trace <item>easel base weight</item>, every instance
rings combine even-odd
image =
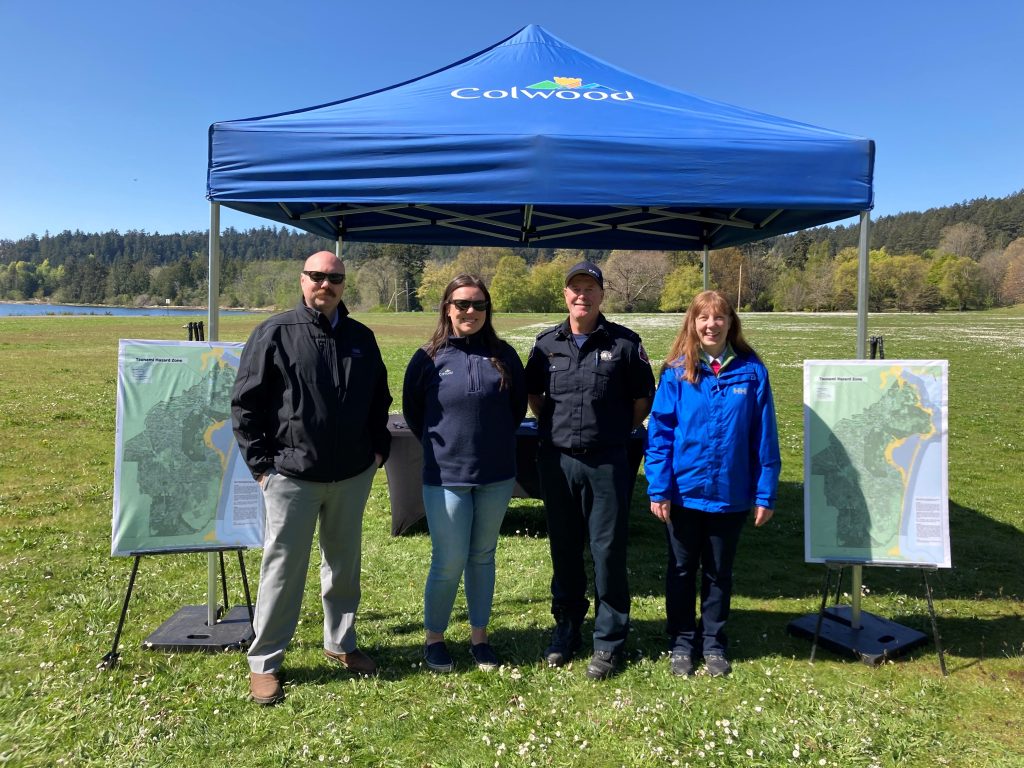
[[[163,650],[175,652],[220,652],[247,649],[254,636],[250,622],[249,609],[243,605],[234,607],[212,627],[207,624],[208,610],[207,605],[183,606],[143,641],[142,648],[149,650]]]
[[[851,656],[873,666],[901,656],[920,646],[927,644],[929,639],[926,634],[861,610],[861,625],[857,630],[851,627],[851,606],[838,605],[825,608],[817,641],[820,646],[838,654]],[[814,641],[819,614],[809,614],[792,621],[786,627],[790,634]]]

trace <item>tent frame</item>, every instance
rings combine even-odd
[[[532,245],[547,239],[547,234],[531,236],[530,232],[545,232],[558,227],[585,226],[590,228],[570,233],[577,235],[616,229],[643,232],[636,223],[621,225],[609,224],[609,219],[638,214],[653,215],[645,224],[651,224],[674,219],[685,219],[717,225],[718,229],[727,226],[755,229],[762,228],[783,211],[779,209],[756,223],[739,218],[740,210],[735,211],[727,218],[673,212],[666,207],[638,207],[620,206],[618,212],[583,218],[571,218],[540,210],[530,203],[521,207],[484,215],[468,215],[432,205],[395,204],[376,206],[350,206],[337,210],[328,210],[331,206],[301,215],[300,219],[335,217],[339,220],[336,253],[341,259],[345,216],[358,213],[375,212],[412,221],[377,226],[354,228],[348,232],[381,231],[430,223],[507,240],[512,244]],[[860,212],[859,232],[856,343],[856,359],[865,359],[867,355],[867,325],[869,269],[870,211]],[[220,246],[220,202],[211,201],[209,237],[208,336],[209,340],[219,340]],[[708,247],[705,243],[703,250],[703,283],[705,291],[709,288]],[[472,227],[465,222],[519,231],[518,235],[499,233]],[[507,216],[513,212],[522,216],[520,226],[494,219],[499,216]],[[689,239],[699,239],[687,235],[658,231],[653,234]],[[553,218],[553,223],[534,226],[534,218]],[[409,209],[435,215],[431,216],[408,213]],[[563,237],[567,233],[563,232],[549,237]]]
[[[755,221],[742,218],[742,209],[737,208],[726,217],[677,211],[668,206],[612,206],[613,211],[585,217],[568,217],[530,204],[484,214],[471,214],[435,205],[401,203],[376,205],[332,204],[296,215],[285,203],[277,203],[287,216],[299,222],[320,219],[331,219],[339,236],[357,233],[385,231],[426,225],[454,229],[525,246],[556,238],[571,237],[616,230],[681,240],[701,242],[709,240],[722,229],[728,227],[756,231],[764,228],[786,210],[777,209]],[[708,224],[700,236],[676,232],[655,225],[679,220],[692,221]],[[398,220],[392,223],[367,226],[346,226],[346,217],[373,213]],[[634,217],[647,217],[622,223],[616,220]],[[537,219],[549,221],[539,225]]]

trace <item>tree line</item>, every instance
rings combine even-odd
[[[478,274],[488,283],[498,311],[560,311],[564,270],[584,257],[600,264],[605,274],[606,305],[610,311],[680,311],[703,285],[701,253],[688,251],[585,251],[561,249],[426,246],[398,244],[345,243],[347,268],[346,303],[359,310],[412,311],[436,307],[445,284],[460,271]],[[1024,191],[1001,199],[986,198],[928,211],[884,217],[873,223],[870,256],[869,304],[872,311],[963,310],[1024,303]],[[73,231],[0,241],[0,299],[127,306],[165,304],[202,306],[207,302],[207,234],[201,231],[167,234],[135,231],[88,233]],[[709,253],[710,284],[724,291],[741,307],[751,310],[822,311],[856,308],[857,225],[818,228]],[[298,301],[297,274],[301,260],[318,249],[333,249],[333,242],[285,227],[260,227],[244,231],[226,229],[221,240],[221,306],[285,308]]]

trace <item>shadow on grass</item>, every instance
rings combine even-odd
[[[1024,598],[1024,570],[1020,566],[1024,543],[1024,532],[1013,526],[995,520],[979,511],[950,502],[950,533],[953,568],[936,570],[929,576],[936,599],[974,600]],[[802,485],[797,483],[782,483],[776,513],[767,525],[757,529],[749,521],[742,534],[734,571],[734,593],[758,599],[792,598],[801,599],[820,597],[825,566],[805,562]],[[638,595],[662,595],[667,548],[662,524],[639,508],[635,494],[631,524],[630,560],[633,592]],[[919,569],[866,565],[865,580],[875,594],[908,594],[915,597],[925,597]]]
[[[992,618],[944,618],[940,615],[938,622],[942,644],[947,653],[947,666],[951,674],[984,664],[986,659],[1019,658],[1024,655],[1024,624],[1018,615]],[[780,658],[809,659],[812,646],[807,639],[790,635],[787,629],[789,622],[803,614],[797,612],[734,608],[729,620],[729,657],[738,665]],[[384,681],[400,680],[429,672],[423,664],[423,646],[418,639],[423,627],[417,618],[390,616],[378,612],[361,619],[379,621],[400,620],[388,627],[394,637],[413,635],[417,641],[389,644],[385,647],[363,647],[380,665],[380,679]],[[542,655],[548,643],[551,624],[543,611],[538,622],[528,627],[492,627],[491,642],[504,664],[515,667],[544,667]],[[632,620],[626,648],[627,665],[646,660],[663,660],[669,650],[664,618]],[[299,684],[325,684],[340,677],[353,677],[331,662],[322,658],[316,648],[313,662],[290,664],[296,658],[309,659],[309,654],[291,653],[285,665],[286,680]],[[905,660],[934,660],[938,672],[938,658],[927,613],[902,612],[885,618],[924,633],[928,643],[905,656]],[[446,640],[458,674],[475,671],[466,638],[453,635]],[[592,612],[582,626],[583,645],[574,662],[581,673],[591,652],[593,618]],[[503,600],[497,607],[499,611],[514,613],[537,604],[532,600]],[[842,660],[860,665],[859,659],[833,653],[819,645],[817,656],[821,660]],[[467,621],[464,611],[456,609],[452,623],[463,624]]]
[[[748,523],[741,538],[734,573],[734,595],[757,600],[799,599],[816,612],[821,593],[824,565],[804,563],[803,485],[790,482],[780,485],[776,515],[769,524],[759,529]],[[1024,596],[1024,569],[1020,569],[1020,554],[1024,549],[1024,532],[975,510],[951,502],[950,516],[953,568],[929,572],[935,600],[981,601]],[[953,655],[975,659],[1024,655],[1024,624],[1021,615],[986,617],[983,604],[979,604],[976,616],[951,615],[939,604],[937,620],[943,645]],[[861,608],[926,634],[930,642],[911,656],[935,654],[920,569],[867,566],[864,570],[864,584],[870,588]],[[661,598],[664,594],[664,577],[667,554],[664,526],[648,512],[645,480],[639,476],[631,505],[629,561],[631,591],[635,598]],[[807,612],[734,610],[729,622],[733,656],[739,660],[774,654],[809,656],[810,642],[787,635],[786,624]],[[520,631],[496,630],[493,642],[509,663],[537,664],[547,642],[547,627]],[[545,512],[540,500],[522,500],[509,509],[502,527],[502,536],[546,536]],[[663,621],[633,621],[629,645],[631,658],[657,657],[667,649]],[[410,672],[422,656],[421,646],[393,649]],[[920,610],[886,613],[874,600],[891,605],[903,595],[914,602]],[[471,668],[467,649],[452,647],[459,668]],[[420,523],[411,533],[427,535],[425,523]],[[844,572],[842,590],[849,591],[849,570]],[[592,618],[584,627],[585,642],[592,631]],[[396,627],[396,631],[419,631],[420,626]],[[546,605],[547,593],[536,598]]]

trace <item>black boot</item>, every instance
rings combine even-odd
[[[579,624],[564,616],[556,616],[556,623],[552,633],[549,645],[544,654],[546,660],[549,666],[560,667],[569,662],[580,648],[582,644]]]

